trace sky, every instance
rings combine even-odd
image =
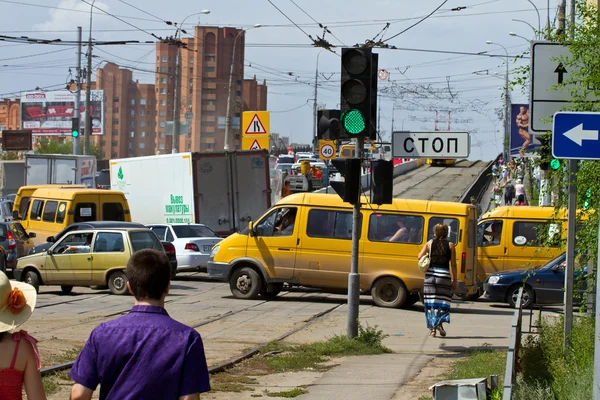
[[[542,28],[549,14],[551,22],[555,21],[557,0],[369,0],[223,0],[215,1],[193,0],[96,0],[95,6],[113,15],[94,9],[92,37],[97,40],[136,40],[142,42],[156,40],[151,34],[162,37],[176,33],[165,21],[183,21],[191,14],[209,10],[209,14],[194,15],[186,19],[185,29],[194,25],[231,26],[246,29],[245,77],[268,81],[268,109],[271,113],[271,131],[279,133],[297,143],[310,143],[313,135],[313,109],[315,73],[318,65],[318,108],[339,109],[340,47],[357,45],[375,37],[398,49],[378,48],[379,68],[389,71],[388,79],[379,81],[379,124],[382,137],[389,141],[391,130],[433,131],[437,112],[438,129],[447,130],[450,110],[450,130],[470,132],[472,145],[470,159],[494,159],[502,150],[503,125],[501,118],[507,52],[510,71],[529,62],[526,57],[515,61],[514,57],[526,52],[538,26],[538,14],[532,3],[538,8]],[[0,97],[14,97],[21,91],[60,85],[71,79],[68,68],[76,66],[76,47],[0,42]],[[89,34],[90,0],[0,0],[3,19],[0,35],[49,39],[76,40],[76,27],[81,25],[85,39]],[[154,70],[154,44],[143,43],[131,45],[95,47],[94,67],[103,61]],[[317,23],[328,27],[325,39],[336,46],[333,52],[314,47],[308,36],[323,37],[323,30]],[[528,92],[517,86],[511,93],[512,103],[528,103]],[[134,78],[144,83],[154,82],[154,73],[134,72]],[[409,28],[439,7],[430,17]]]

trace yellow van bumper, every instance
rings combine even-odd
[[[207,261],[207,272],[210,278],[219,281],[228,281],[228,279],[232,266],[231,264],[223,262]]]

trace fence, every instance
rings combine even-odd
[[[512,320],[509,347],[506,362],[506,366],[503,390],[503,400],[511,400],[513,387],[516,377],[518,357],[518,352],[520,348],[521,340],[522,307],[522,301],[523,287],[519,291],[516,303],[516,310]]]

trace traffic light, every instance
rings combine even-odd
[[[372,48],[343,48],[341,58],[341,121],[342,127],[341,138],[362,138],[367,137],[373,140],[377,139],[376,125],[377,113],[377,91],[378,55],[372,53]]]
[[[374,160],[371,164],[371,189],[370,193],[371,203],[379,205],[386,204],[392,204],[393,200],[393,162],[385,160]]]
[[[345,182],[331,181],[330,185],[343,200],[345,202],[352,204],[357,204],[359,201],[361,190],[361,160],[353,158],[351,159],[336,159],[332,160],[333,165],[340,173],[345,178]]]
[[[80,127],[80,120],[81,119],[73,117],[75,118],[72,118],[72,137],[75,138],[79,137],[80,135],[79,129]]]
[[[340,137],[342,128],[341,129],[340,116],[340,110],[319,110],[317,116],[317,136],[320,141],[321,139],[328,140],[335,140]]]
[[[591,189],[587,189],[585,194],[585,198],[583,206],[584,209],[589,209],[590,205],[591,195]]]
[[[538,153],[540,157],[539,165],[541,170],[548,170],[550,161],[552,157],[551,150],[551,145],[550,140],[551,136],[548,134],[544,134],[539,137],[540,145],[540,149],[539,147]]]

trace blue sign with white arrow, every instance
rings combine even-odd
[[[552,153],[555,158],[570,159],[575,159],[600,160],[600,113],[588,112],[558,112],[554,115],[553,124],[552,147]]]

